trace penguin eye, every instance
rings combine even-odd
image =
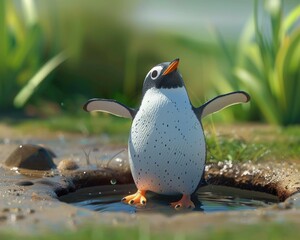
[[[163,68],[162,66],[157,66],[153,68],[152,68],[149,73],[150,73],[150,76],[152,80],[153,80],[157,79],[160,75],[161,71]]]
[[[158,73],[157,70],[153,70],[155,71],[152,71],[151,76],[152,79],[157,77]]]

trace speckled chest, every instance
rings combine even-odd
[[[159,89],[153,88],[148,90],[145,94],[138,112],[133,121],[128,144],[130,165],[133,177],[137,186],[141,190],[148,190],[159,193],[166,194],[175,194],[179,193],[188,194],[193,193],[202,177],[205,161],[205,141],[201,124],[194,113],[184,86],[179,88],[165,89]]]

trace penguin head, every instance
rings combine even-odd
[[[167,62],[161,63],[152,68],[148,73],[145,78],[143,86],[143,96],[147,90],[153,88],[161,89],[162,88],[174,88],[181,87],[184,85],[182,77],[177,68],[179,64],[179,58],[178,58],[170,62]]]

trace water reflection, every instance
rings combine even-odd
[[[131,206],[123,203],[119,200],[126,195],[134,193],[137,190],[133,184],[127,185],[115,185],[91,187],[80,189],[73,193],[60,197],[60,200],[69,203],[92,210],[102,212],[150,213],[162,213],[166,215],[171,215],[179,213],[169,206],[170,202],[176,201],[181,197],[159,195],[152,193],[147,194],[148,201],[146,206]],[[258,192],[242,190],[228,187],[208,185],[210,186],[201,187],[193,197],[193,201],[196,207],[193,211],[202,211],[205,213],[209,213],[221,211],[228,211],[251,210],[261,207],[264,207],[278,202],[278,198],[272,195]],[[189,210],[179,212],[185,212]]]

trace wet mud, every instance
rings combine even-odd
[[[295,163],[271,163],[273,162],[258,163],[254,164],[250,161],[246,163],[241,163],[233,164],[232,161],[225,161],[214,164],[208,164],[206,167],[206,181],[210,184],[229,186],[239,188],[263,192],[272,194],[278,197],[280,201],[283,201],[294,194],[298,193],[300,190],[300,183],[299,166]]]

